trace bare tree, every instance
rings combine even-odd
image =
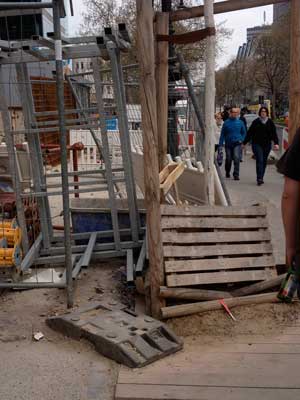
[[[276,23],[272,25],[269,32],[262,35],[255,40],[254,45],[254,49],[250,57],[234,60],[226,67],[217,72],[216,80],[217,94],[218,101],[228,102],[229,99],[232,104],[247,103],[254,100],[252,95],[260,89],[266,96],[271,96],[272,104],[272,115],[274,116],[278,98],[286,97],[288,92],[289,70],[289,43],[290,39],[289,34],[289,16],[285,16]]]
[[[286,24],[288,16],[287,18],[283,19],[277,24],[273,26],[269,33],[264,34],[258,39],[255,53],[255,57],[252,68],[255,81],[258,87],[263,89],[267,92],[269,92],[272,98],[272,116],[275,117],[275,112],[277,96],[288,81],[289,73],[289,30]]]
[[[132,62],[136,60],[136,8],[136,4],[135,0],[125,0],[121,2],[114,0],[83,0],[88,10],[83,14],[84,20],[81,29],[81,34],[100,34],[106,26],[113,26],[120,22],[125,22],[131,35],[133,44],[132,48],[127,57],[128,61]],[[183,46],[178,46],[178,50],[182,52],[185,60],[192,65],[192,69],[195,68],[199,73],[199,64],[204,61],[203,58],[205,46],[205,41]],[[204,28],[204,18],[197,19],[174,23],[174,33],[178,34]],[[222,53],[222,42],[231,35],[231,30],[227,29],[222,22],[217,27],[217,55]],[[187,7],[195,5],[193,0],[185,0],[184,5]],[[160,9],[160,0],[153,3],[156,10]],[[177,0],[172,3],[174,8],[179,7],[180,1]]]

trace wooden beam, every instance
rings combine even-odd
[[[203,40],[209,36],[212,36],[216,34],[216,32],[215,28],[211,28],[209,27],[203,29],[175,35],[168,35],[158,34],[157,33],[156,38],[158,42],[165,41],[169,43],[178,44],[186,44],[198,42]]]
[[[265,290],[272,289],[275,287],[280,285],[284,278],[285,278],[286,274],[283,274],[273,278],[244,287],[231,292],[232,296],[236,297],[249,295],[254,294],[261,292]]]
[[[291,0],[291,34],[290,57],[290,86],[289,97],[290,101],[289,112],[289,142],[291,142],[297,130],[300,126],[300,0]]]
[[[147,233],[149,256],[150,276],[151,298],[151,307],[152,315],[156,318],[161,318],[161,301],[159,295],[160,288],[164,283],[163,254],[161,232],[161,225],[159,175],[157,136],[157,112],[156,95],[155,72],[154,40],[153,25],[153,12],[152,3],[147,0],[136,0],[137,14],[137,42],[140,70],[140,86],[141,102],[144,156],[145,201],[147,213]]]
[[[219,299],[228,298],[232,297],[230,293],[221,291],[211,290],[200,289],[182,288],[178,288],[160,287],[160,293],[161,297],[166,298],[174,298],[179,299],[204,301]]]
[[[157,93],[157,122],[158,144],[158,150],[159,172],[163,169],[166,163],[167,145],[167,136],[168,114],[168,62],[169,46],[167,42],[157,42],[156,51],[156,71],[155,73]],[[169,30],[169,13],[157,13],[155,31],[156,29],[156,35],[167,35]]]
[[[203,312],[222,309],[223,307],[219,300],[212,300],[212,301],[192,303],[173,306],[167,307],[162,308],[162,314],[163,318],[168,318],[184,316]],[[277,296],[277,292],[269,293],[257,295],[241,297],[232,298],[228,298],[225,302],[229,308],[237,306],[275,302],[278,302]]]
[[[214,14],[224,13],[234,11],[236,11],[273,4],[282,3],[286,0],[230,0],[226,1],[219,2],[214,4]],[[196,7],[192,7],[180,10],[177,10],[170,13],[170,21],[176,21],[185,20],[194,18],[203,17],[204,15],[204,6],[198,6]],[[299,0],[293,0],[296,2]]]
[[[205,78],[205,127],[204,150],[204,158],[203,162],[204,170],[204,180],[205,198],[208,205],[214,205],[215,201],[214,180],[214,148],[215,126],[215,117],[214,119],[215,106],[215,36],[209,36],[206,40],[206,48],[205,53],[206,57]],[[215,29],[213,9],[213,0],[204,0],[205,27],[211,29]]]

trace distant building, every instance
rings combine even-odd
[[[282,17],[288,13],[290,8],[290,3],[288,2],[284,2],[286,3],[281,3],[273,5],[273,21],[275,22],[279,20]]]
[[[255,42],[258,37],[270,31],[271,27],[270,25],[263,25],[261,26],[256,26],[251,28],[247,28],[247,42],[242,44],[239,48],[237,54],[237,60],[241,60],[252,56],[255,50]]]
[[[252,40],[263,34],[268,33],[266,32],[270,31],[270,26],[268,25],[263,25],[261,26],[256,26],[251,28],[247,28],[247,42],[250,40]]]
[[[34,11],[34,13],[30,10],[23,10],[16,15],[15,10],[8,10],[0,12],[0,40],[22,40],[31,39],[32,35],[37,35],[47,37],[47,32],[53,32],[53,21],[52,10],[48,9],[39,9]],[[68,23],[66,18],[61,19],[61,29],[63,37],[68,35],[67,29]],[[45,2],[48,0],[27,0],[28,3]],[[67,7],[68,2],[65,1]]]

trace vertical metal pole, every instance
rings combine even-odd
[[[39,133],[32,133],[28,132],[27,136],[31,159],[34,189],[37,192],[44,192],[46,196],[37,199],[41,224],[41,228],[43,239],[43,247],[48,249],[51,245],[51,238],[53,234],[50,209],[45,183],[45,179],[43,171],[43,159],[42,159]],[[20,64],[16,64],[16,69],[19,91],[23,112],[25,128],[31,129],[36,127],[36,122],[34,116],[34,102],[32,94],[30,79],[27,66],[25,63]]]
[[[80,112],[86,120],[86,123],[89,124],[88,119],[88,115],[83,109],[83,107],[79,97],[75,89],[69,76],[66,75],[66,79],[70,87],[72,93],[75,99],[77,106],[80,110]],[[102,158],[102,151],[99,141],[95,132],[92,128],[89,128],[89,129],[94,140],[96,145],[99,152],[100,158]]]
[[[62,185],[63,207],[64,231],[65,259],[67,291],[67,303],[68,307],[73,307],[73,291],[72,268],[71,230],[70,223],[69,191],[68,180],[67,140],[67,134],[65,126],[64,105],[64,76],[63,72],[62,49],[60,18],[60,0],[53,0],[53,16],[54,32],[55,48],[56,70],[56,87],[57,97],[58,113],[60,137],[61,155],[61,171]]]
[[[99,58],[93,58],[92,60],[94,80],[96,93],[97,102],[98,110],[100,121],[102,144],[104,163],[105,161],[105,169],[108,188],[110,203],[112,223],[114,235],[114,239],[116,250],[120,250],[121,248],[119,228],[117,207],[114,188],[113,180],[113,176],[111,162],[109,152],[109,144],[108,140],[106,124],[105,119],[105,113],[104,109],[102,88],[101,83],[100,68],[101,66]]]
[[[21,196],[21,192],[22,192],[18,174],[17,173],[17,163],[15,150],[14,145],[14,140],[11,127],[11,123],[10,116],[8,108],[5,97],[3,94],[0,97],[0,111],[2,115],[2,118],[5,136],[5,141],[7,148],[9,159],[9,165],[11,173],[13,180],[14,189],[16,197],[16,206],[17,210],[18,222],[21,228],[22,232],[22,244],[23,250],[26,255],[29,249],[29,242],[27,232],[26,220],[24,212],[24,208]],[[0,84],[4,83],[2,66],[0,64]],[[2,89],[2,94],[4,92]]]
[[[131,154],[131,150],[130,135],[128,125],[126,103],[126,99],[123,80],[123,75],[120,60],[119,50],[113,42],[108,42],[106,46],[111,60],[112,75],[114,87],[114,92],[117,108],[118,118],[119,124],[120,140],[122,152],[122,156],[125,174],[125,179],[131,226],[132,236],[133,242],[138,242],[139,238],[139,232],[140,224],[137,203],[136,193]]]
[[[75,148],[73,148],[72,150],[71,148],[70,154],[72,151],[73,157],[73,172],[78,171],[78,153],[76,152],[80,151]],[[73,179],[74,183],[76,183],[80,180],[79,179],[78,175],[74,175]],[[74,190],[79,189],[79,187],[78,185],[74,185]],[[79,193],[75,193],[74,197],[77,198],[79,198]]]
[[[196,138],[195,155],[196,161],[202,161],[203,159],[204,136],[205,132],[204,122],[202,118],[200,108],[195,94],[193,85],[190,76],[188,67],[185,63],[182,55],[178,53],[177,56],[180,66],[181,71],[183,75],[188,88],[188,90],[195,112],[200,130],[200,131],[196,130]]]

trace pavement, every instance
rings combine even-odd
[[[224,178],[233,205],[242,205],[246,206],[260,203],[266,205],[268,212],[268,217],[272,239],[275,259],[277,265],[281,265],[285,263],[285,244],[284,233],[281,215],[281,196],[283,188],[284,180],[283,176],[278,173],[274,164],[268,165],[264,179],[264,184],[260,186],[257,186],[256,181],[256,169],[255,160],[252,159],[252,153],[249,148],[240,167],[240,181],[235,181],[232,179]],[[225,177],[224,169],[222,166],[222,171]]]

